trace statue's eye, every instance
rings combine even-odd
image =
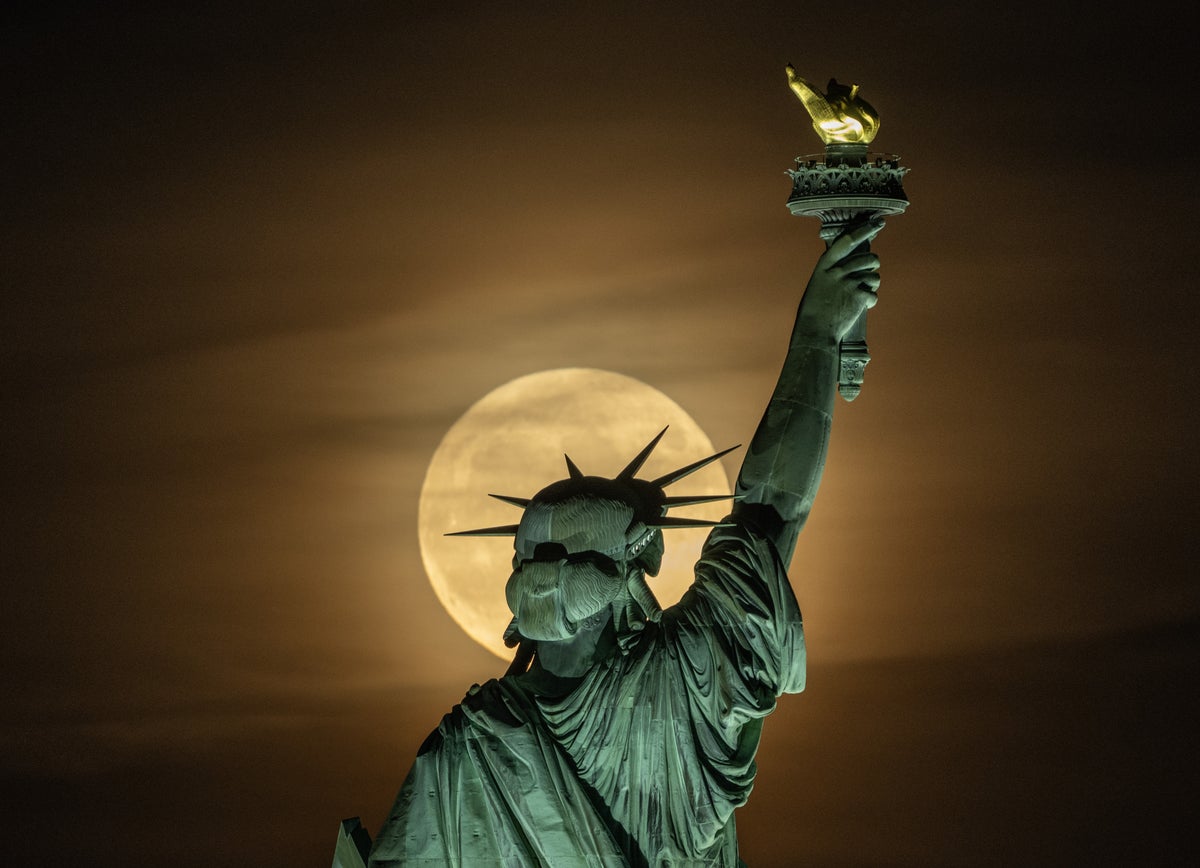
[[[559,561],[567,558],[567,550],[561,543],[555,542],[544,542],[538,544],[535,548],[533,556],[533,560],[538,561]]]

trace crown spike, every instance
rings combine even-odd
[[[640,451],[618,475],[616,478],[623,481],[633,479],[666,432],[669,426],[666,426],[651,440],[649,444]]]
[[[717,460],[727,454],[738,448],[739,444],[724,450],[653,480],[654,485],[664,488]]]
[[[488,496],[523,509],[527,507],[531,501],[529,498],[524,498],[500,494],[490,493]]]
[[[584,475],[571,459],[569,456],[564,453],[564,459],[565,459],[569,475],[572,480],[577,480],[582,479]]]
[[[443,536],[499,537],[508,536],[515,536],[520,525],[506,525],[493,527],[447,533]]]

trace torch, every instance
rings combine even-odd
[[[794,183],[787,205],[793,215],[818,217],[821,222],[820,236],[827,246],[848,228],[876,217],[903,213],[909,203],[900,182],[906,172],[895,155],[868,154],[868,146],[879,129],[878,113],[858,95],[859,85],[844,86],[831,79],[826,94],[822,94],[787,66],[788,84],[802,101],[825,148],[825,154],[796,157],[796,168],[788,171]],[[853,401],[861,391],[865,366],[870,360],[866,339],[866,311],[862,312],[840,344],[839,393],[846,401]],[[859,252],[869,250],[869,242],[862,243]]]

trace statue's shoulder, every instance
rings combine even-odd
[[[438,727],[428,738],[419,753],[441,748],[447,741],[455,741],[483,733],[498,734],[524,725],[528,722],[531,702],[524,690],[511,678],[491,679],[481,684],[473,684],[466,692],[463,698],[442,719]]]
[[[517,725],[528,718],[535,704],[533,692],[527,679],[521,676],[506,676],[498,679],[494,678],[470,687],[459,706],[467,715],[508,722],[512,725]]]
[[[759,516],[751,515],[748,520],[740,520],[714,529],[706,540],[695,566],[696,577],[698,584],[707,584],[714,580],[720,581],[729,574],[752,576],[767,576],[787,572],[777,549],[776,540],[771,527],[765,527],[756,520]]]

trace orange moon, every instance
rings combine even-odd
[[[419,503],[418,530],[422,557],[431,585],[444,607],[469,636],[502,659],[513,656],[501,639],[511,617],[504,594],[513,554],[511,538],[446,537],[450,532],[518,523],[520,509],[486,496],[491,493],[528,497],[567,474],[564,452],[588,475],[613,476],[665,426],[670,427],[638,476],[652,479],[717,452],[697,423],[669,397],[639,380],[599,369],[563,368],[522,376],[495,389],[471,406],[445,434],[427,469]],[[666,553],[659,576],[649,581],[662,606],[674,604],[693,580],[692,569],[708,531],[704,529],[670,529],[665,534]],[[729,494],[732,489],[721,462],[715,462],[670,487],[668,494]],[[672,515],[717,520],[727,514],[729,502],[715,502],[672,511]]]

